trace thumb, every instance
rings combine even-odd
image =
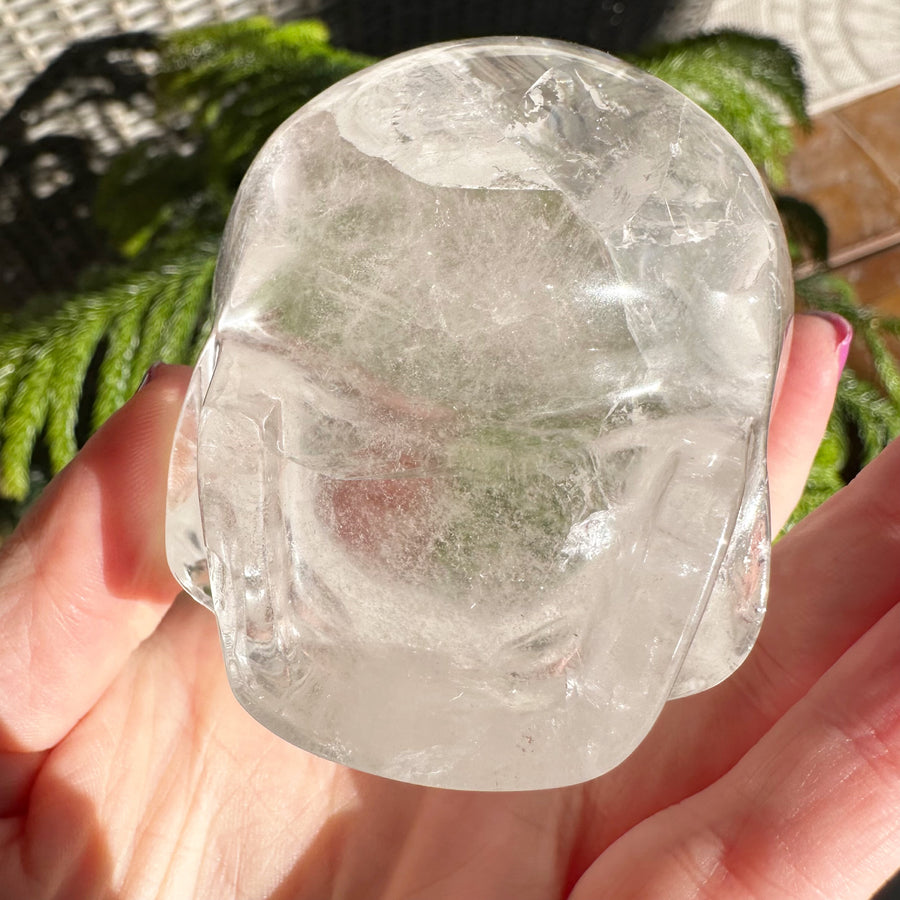
[[[72,462],[53,481],[0,552],[0,751],[42,750],[55,745],[98,699],[135,647],[154,630],[178,589],[167,568],[164,547],[165,495],[169,450],[190,371],[186,367],[156,366],[140,391],[96,433]]]

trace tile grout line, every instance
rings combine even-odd
[[[832,268],[836,268],[861,261],[877,254],[900,246],[900,230],[896,230],[863,241],[845,248],[829,257],[828,266]]]
[[[832,271],[845,266],[865,261],[883,252],[900,247],[900,229],[864,241],[843,249],[837,253],[830,255],[825,264],[827,270]],[[796,267],[793,274],[795,280],[812,275],[822,263],[806,262]]]
[[[900,191],[900,174],[897,170],[898,166],[891,165],[890,161],[884,158],[876,146],[853,126],[842,118],[841,114],[842,110],[834,110],[833,117],[837,125],[849,140],[853,142],[859,149],[863,153],[875,164],[881,174],[885,177]]]

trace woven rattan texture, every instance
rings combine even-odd
[[[26,84],[72,42],[101,35],[143,30],[166,31],[216,21],[232,20],[256,14],[268,15],[278,19],[315,12],[317,5],[313,0],[0,0],[0,112],[9,108]]]

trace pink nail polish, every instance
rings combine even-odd
[[[835,329],[837,341],[836,348],[839,358],[840,368],[843,369],[846,363],[853,336],[853,329],[851,324],[842,316],[834,312],[819,310],[813,310],[812,314],[828,320]]]

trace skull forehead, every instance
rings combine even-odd
[[[467,357],[485,380],[506,384],[501,393],[522,394],[520,380],[542,372],[548,396],[563,389],[596,394],[664,376],[673,391],[700,384],[744,398],[757,409],[771,386],[757,374],[772,368],[782,321],[785,254],[772,204],[746,156],[723,129],[676,90],[610,57],[553,42],[506,40],[466,42],[413,52],[368,69],[321,94],[280,128],[254,163],[234,208],[217,281],[220,332],[262,331],[270,341],[311,344],[372,370],[434,393],[426,383]],[[571,381],[573,357],[585,377]]]

